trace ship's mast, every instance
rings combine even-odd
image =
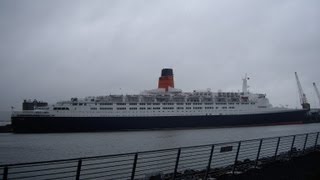
[[[313,84],[313,85],[317,95],[319,102],[320,105],[320,94],[318,89],[314,81]]]
[[[299,92],[300,99],[300,103],[301,103],[303,109],[310,109],[310,105],[307,100],[305,93],[303,91],[300,81],[298,77],[297,72],[295,72],[295,75],[296,79]]]
[[[249,87],[247,83],[247,82],[249,79],[247,76],[247,74],[245,74],[245,78],[241,79],[243,80],[242,91],[245,95],[246,94],[248,93],[248,89]]]

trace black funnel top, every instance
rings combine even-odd
[[[161,76],[173,76],[173,69],[165,68],[166,69],[162,69]]]

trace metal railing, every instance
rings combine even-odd
[[[0,166],[0,179],[5,180],[31,179],[42,180],[71,179],[79,180],[102,179],[149,179],[156,176],[162,179],[181,179],[186,177],[207,179],[210,177],[217,177],[222,174],[229,173],[233,174],[246,171],[246,170],[258,167],[266,163],[278,160],[288,160],[293,157],[302,155],[319,149],[319,132],[304,134],[299,134],[287,136],[257,139],[215,144],[150,151],[112,155],[90,157],[39,162],[1,165]]]

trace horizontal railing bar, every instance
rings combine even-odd
[[[131,168],[132,164],[133,163],[129,163],[127,164],[116,165],[108,166],[96,167],[81,169],[81,171],[88,171],[96,169],[108,169],[116,167],[128,166],[128,168]]]
[[[128,153],[124,154],[118,154],[120,155],[114,154],[109,155],[97,156],[90,157],[80,158],[84,161],[96,161],[109,160],[121,158],[134,157],[135,153]]]
[[[272,147],[277,145],[277,141],[275,141],[271,143],[263,142],[262,145],[265,146],[272,146]]]
[[[239,153],[244,152],[257,152],[258,150],[258,146],[257,148],[247,149],[243,149],[241,148],[239,152]]]
[[[53,178],[45,179],[41,179],[44,180],[55,180],[60,179],[58,180],[63,179],[69,179],[73,177],[75,177],[75,175],[71,175],[73,176],[66,176]]]
[[[3,165],[1,166],[0,164],[0,167],[5,166],[10,167],[14,166],[15,169],[23,168],[34,167],[47,165],[48,166],[61,165],[66,164],[70,164],[77,163],[78,160],[66,161],[68,160],[56,160],[58,161],[53,160],[52,162],[47,162],[49,161],[43,162],[39,162],[23,164],[19,164],[15,165],[16,164],[11,165],[13,164],[7,165]]]
[[[103,164],[118,163],[123,162],[130,161],[130,162],[134,160],[135,159],[129,159],[125,160],[120,160],[116,161],[106,162],[92,163],[87,163],[89,161],[86,161],[86,163],[84,161],[82,165],[83,167],[93,165],[99,165]]]
[[[171,161],[175,161],[175,159],[171,158],[165,158],[161,159],[157,159],[148,161],[139,161],[138,165],[139,164],[148,164],[146,165],[151,164],[154,162],[158,162],[159,164],[159,161],[166,161],[164,162]]]
[[[47,171],[54,170],[65,169],[74,168],[78,166],[66,166],[64,167],[58,167],[52,168],[40,169],[21,171],[12,171],[12,168],[10,174],[20,174],[34,172]]]
[[[221,159],[214,159],[214,164],[216,164],[220,162],[227,162],[225,160]],[[237,156],[235,156],[231,159],[226,159],[229,160],[235,160],[233,159]],[[232,164],[235,162],[230,162]]]
[[[86,175],[99,174],[112,172],[119,171],[127,173],[127,170],[129,174],[130,172],[131,174],[131,169],[133,168],[124,168],[120,169],[111,169],[104,171],[95,171],[87,172],[89,171],[81,173],[81,175]],[[101,170],[99,169],[98,169],[96,170]],[[130,171],[128,171],[129,169]]]
[[[210,153],[211,152],[206,152],[208,153],[204,153],[192,154],[193,155],[189,154],[191,155],[181,154],[181,157],[179,158],[188,157],[200,156],[204,156],[205,155],[209,157]]]
[[[243,144],[241,142],[241,148],[247,149],[251,149],[258,148],[260,143],[258,141],[257,143],[253,145]]]
[[[147,164],[140,165],[136,168],[138,169],[145,168],[143,167],[156,166],[160,166],[164,164],[162,163],[160,164],[149,164],[151,165]],[[164,163],[168,163],[166,165],[167,167],[169,162],[170,163],[174,163],[172,165],[170,165],[174,167],[175,163],[174,165],[175,160],[173,161],[168,161]]]
[[[130,171],[116,172],[118,173],[108,174],[105,175],[109,176],[113,176],[122,174],[126,173],[130,174],[131,172],[131,168]],[[98,174],[104,174],[102,172],[100,173],[95,173]]]
[[[251,151],[247,151],[243,152],[245,151],[239,152],[239,155],[244,155],[249,154],[256,155],[258,152],[258,150],[254,151],[249,152]]]
[[[156,150],[143,151],[139,152],[139,154],[150,155],[148,154],[161,153],[171,152],[175,152],[180,148],[175,147],[175,148],[162,149]]]
[[[159,163],[159,161],[157,160],[153,161],[139,161],[138,165],[142,164],[151,165],[152,165],[153,162],[155,162]],[[171,161],[175,162],[177,160],[170,158],[165,158],[167,159],[162,159],[160,160],[166,162],[171,160]]]
[[[234,163],[234,159],[236,157],[232,157],[234,158],[223,160],[224,159],[214,159],[211,161],[215,161],[211,164],[216,164],[220,162],[228,162],[229,164],[229,161],[232,165]]]
[[[211,144],[216,146],[215,147],[219,148],[218,149],[225,146],[236,146],[238,142],[239,141],[235,141],[235,142],[224,143],[220,144]]]
[[[276,149],[276,147],[270,148],[266,148],[262,147],[261,150],[261,151],[268,152],[274,152]]]
[[[206,166],[207,168],[208,162],[191,162],[189,163],[182,163],[178,165],[181,166],[177,169],[181,169],[187,167],[193,167],[202,166],[205,170]]]
[[[258,147],[256,148],[252,149],[254,148],[250,149],[242,149],[241,147],[240,152],[240,153],[243,152],[256,152],[258,149]]]
[[[209,144],[204,144],[206,145],[201,145],[191,146],[179,147],[185,149],[186,150],[190,149],[199,148],[209,147],[210,149],[211,145],[212,144],[207,145]]]
[[[161,156],[150,158],[146,158],[146,159],[142,157],[139,157],[139,163],[145,163],[150,162],[163,160],[170,159],[175,159],[177,155],[177,153],[173,156]]]
[[[161,155],[149,157],[144,157],[143,155],[139,156],[139,159],[152,159],[162,157],[172,156],[176,156],[177,154],[177,152],[173,153],[175,154],[163,155]]]
[[[111,172],[116,172],[114,171],[96,171],[98,172],[84,173],[80,175],[83,176],[88,176],[98,174],[106,174],[106,176],[111,176],[115,174],[108,174]],[[131,169],[124,169],[124,170],[120,172],[118,172],[122,174],[126,173],[130,174],[131,173]],[[126,170],[128,171],[125,171]]]
[[[204,160],[202,159],[206,160],[210,157],[206,156],[202,156],[204,157],[199,157],[193,158],[195,157],[187,158],[182,158],[181,157],[180,162],[183,162],[193,160]]]
[[[113,155],[100,156],[90,157],[77,158],[69,159],[62,159],[58,160],[44,161],[33,162],[23,163],[12,164],[4,165],[0,165],[0,167],[2,167],[9,166],[7,167],[14,166],[18,166],[14,168],[30,167],[34,165],[34,166],[36,165],[41,166],[47,164],[49,165],[61,163],[63,162],[68,163],[73,163],[78,162],[79,159],[85,160],[90,159],[104,158],[115,157],[120,157],[124,155],[129,155],[127,154],[121,154],[117,155],[115,154]],[[129,154],[134,155],[134,153],[131,153]],[[26,165],[30,165],[31,166],[26,166]]]
[[[104,176],[95,176],[89,177],[81,178],[81,180],[89,180],[93,179],[104,178],[108,176],[106,175],[102,175]],[[125,179],[130,179],[130,176],[123,176],[119,178],[126,177],[128,177]]]
[[[68,171],[64,172],[60,172],[52,173],[43,174],[33,175],[18,177],[20,176],[11,178],[9,178],[13,180],[16,179],[21,179],[32,178],[37,177],[48,176],[62,174],[73,173],[76,171]]]
[[[259,138],[257,139],[251,139],[242,141],[242,143],[258,143],[261,141],[259,140],[263,138]]]
[[[182,149],[181,153],[186,154],[190,154],[200,152],[210,152],[211,149],[209,148],[207,149],[196,150],[190,151],[192,150],[188,151],[185,151]]]
[[[173,154],[177,152],[177,149],[173,149],[173,150],[156,151],[148,152],[139,152],[139,154],[144,156],[147,157],[151,157],[155,155],[160,155]]]
[[[235,155],[231,157],[225,157],[213,158],[213,160],[214,162],[222,160],[223,161],[231,160],[235,158],[236,155]]]
[[[254,146],[246,146],[241,144],[241,150],[245,150],[258,149],[259,148],[259,144],[258,144]]]
[[[137,169],[135,172],[137,173],[145,171],[148,171],[156,169],[156,170],[167,167],[167,168],[172,170],[173,172],[174,168],[174,164],[173,167],[169,168],[169,167],[165,165],[163,165],[159,166],[150,168],[142,169]]]
[[[249,154],[256,155],[258,153],[258,149],[257,151],[253,151],[249,152],[250,151],[243,152],[245,151],[239,152],[239,155],[244,155]]]
[[[181,166],[179,169],[183,167],[191,167],[201,165],[203,165],[205,168],[207,164],[207,162],[199,162],[201,163],[197,162],[191,162],[186,164],[182,163],[178,165]]]
[[[287,143],[289,144],[279,144],[279,147],[291,147],[291,143]]]
[[[217,159],[221,159],[219,158],[223,159],[228,158],[232,158],[236,156],[236,153],[234,153],[234,154],[226,156],[214,156],[211,158]]]

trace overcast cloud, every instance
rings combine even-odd
[[[294,76],[296,70],[299,74],[301,82],[309,100],[313,107],[320,107],[311,82],[316,82],[320,89],[320,22],[320,0],[314,0],[194,0],[160,1],[146,0],[70,1],[47,1],[43,0],[23,1],[1,0],[0,8],[0,110],[10,110],[11,105],[19,109],[23,99],[38,99],[53,103],[73,97],[80,97],[102,95],[113,93],[138,93],[143,90],[155,88],[162,68],[169,67],[174,69],[176,87],[188,91],[210,88],[214,91],[241,91],[241,79],[247,72],[250,78],[249,84],[251,92],[266,93],[273,106],[286,105],[293,108],[299,107],[298,92]]]

